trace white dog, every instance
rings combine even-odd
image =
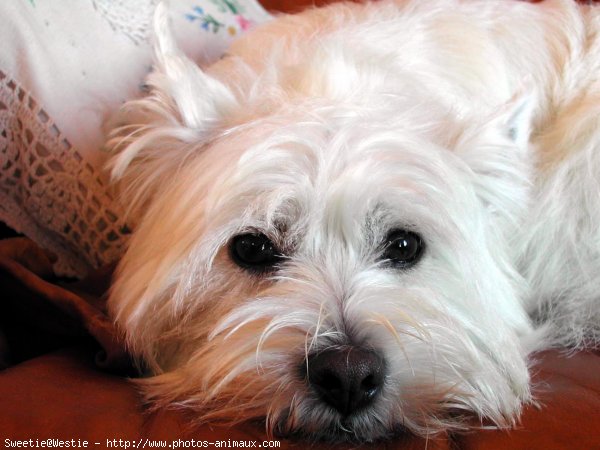
[[[469,426],[469,415],[490,420],[500,427],[513,426],[524,404],[532,400],[528,367],[531,352],[551,346],[587,347],[600,341],[600,9],[566,0],[550,0],[538,5],[502,0],[388,0],[366,4],[340,4],[274,20],[236,43],[228,56],[203,73],[173,45],[164,6],[156,11],[156,71],[149,76],[150,96],[127,104],[109,144],[117,151],[111,173],[125,185],[136,229],[118,271],[108,304],[133,353],[154,376],[142,381],[148,397],[159,405],[175,404],[196,409],[200,420],[234,421],[265,417],[269,432],[334,440],[372,440],[384,438],[403,428],[422,435]]]

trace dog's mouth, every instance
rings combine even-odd
[[[427,413],[431,414],[430,421],[425,417],[415,418],[408,403],[403,406],[408,409],[389,411],[386,399],[392,386],[386,378],[386,362],[374,352],[358,347],[345,346],[321,351],[300,370],[302,380],[311,392],[307,416],[298,416],[293,407],[285,408],[280,414],[271,430],[274,436],[294,440],[325,444],[346,443],[356,445],[381,442],[392,439],[409,440],[433,435],[439,432],[442,422],[445,429],[464,430],[467,423],[471,426],[478,426],[473,422],[474,414],[462,408],[450,405],[445,397],[439,394],[431,394],[432,386],[423,386],[421,392],[430,392],[423,395],[427,400]]]
[[[292,406],[282,411],[273,430],[274,435],[294,440],[333,443],[347,442],[357,444],[387,439],[407,433],[407,429],[400,425],[391,429],[387,423],[384,424],[375,411],[386,384],[386,363],[380,354],[372,349],[348,344],[321,349],[309,355],[298,368],[299,379],[308,389],[309,405],[301,416]]]
[[[317,428],[305,427],[291,428],[289,421],[289,410],[286,410],[281,416],[272,430],[274,437],[307,443],[338,444],[343,443],[355,445],[368,444],[393,440],[412,440],[419,437],[424,438],[437,434],[440,430],[435,428],[419,433],[402,423],[385,424],[377,420],[366,411],[361,411],[337,420],[333,419],[328,423]],[[470,413],[458,409],[447,411],[446,420],[447,429],[459,432],[464,432],[468,428],[496,429],[498,427],[491,420],[479,418]]]
[[[273,432],[274,436],[278,438],[307,443],[335,444],[344,443],[358,445],[366,443],[371,443],[383,441],[387,441],[391,439],[408,439],[415,436],[409,430],[400,424],[398,424],[390,428],[383,427],[381,424],[375,425],[370,429],[368,435],[355,430],[353,422],[353,417],[349,417],[338,423],[332,423],[317,430],[307,430],[302,428],[290,430],[287,424],[287,418],[280,420]]]

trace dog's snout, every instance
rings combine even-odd
[[[322,400],[334,408],[343,415],[347,416],[358,410],[371,404],[382,388],[384,377],[384,363],[381,357],[372,351],[352,347],[347,348],[323,351],[309,357],[307,367],[308,382],[314,391],[319,395]]]

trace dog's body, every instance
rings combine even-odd
[[[464,410],[506,427],[514,424],[524,403],[531,400],[527,355],[543,347],[596,345],[600,336],[600,9],[559,0],[535,5],[507,1],[403,0],[363,4],[340,4],[278,19],[237,42],[227,57],[203,73],[173,47],[162,11],[157,12],[157,71],[148,79],[153,94],[124,108],[126,126],[117,130],[110,143],[118,150],[112,173],[126,181],[137,226],[113,287],[109,304],[134,353],[157,376],[145,380],[148,396],[160,404],[173,402],[197,408],[202,419],[240,420],[266,416],[269,430],[327,438],[373,440],[405,427],[421,435],[464,425]]]

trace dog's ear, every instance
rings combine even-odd
[[[472,172],[472,179],[477,195],[500,227],[510,233],[514,226],[518,224],[529,203],[533,174],[533,161],[530,140],[531,127],[536,101],[535,92],[518,93],[490,117],[467,127],[457,143],[456,152],[468,165]]]
[[[174,171],[191,153],[196,152],[209,141],[214,131],[218,130],[224,119],[237,105],[236,97],[228,87],[218,80],[205,73],[179,49],[172,34],[167,6],[162,2],[157,5],[154,16],[155,52],[154,71],[145,79],[149,94],[143,98],[126,102],[109,125],[113,128],[106,145],[107,150],[115,153],[110,163],[112,179],[120,181],[129,210],[133,214],[151,198],[157,186],[167,181]]]
[[[523,149],[527,147],[530,138],[532,117],[533,115],[536,97],[533,91],[525,93],[519,92],[504,106],[492,120],[491,124],[497,128],[504,136],[509,138],[517,147]]]
[[[235,104],[235,98],[229,89],[219,81],[206,74],[178,48],[171,29],[166,5],[163,1],[157,5],[154,17],[154,28],[156,41],[155,50],[156,69],[150,80],[154,88],[170,96],[177,108],[178,115],[182,125],[200,132],[212,128],[221,116],[226,115]]]

